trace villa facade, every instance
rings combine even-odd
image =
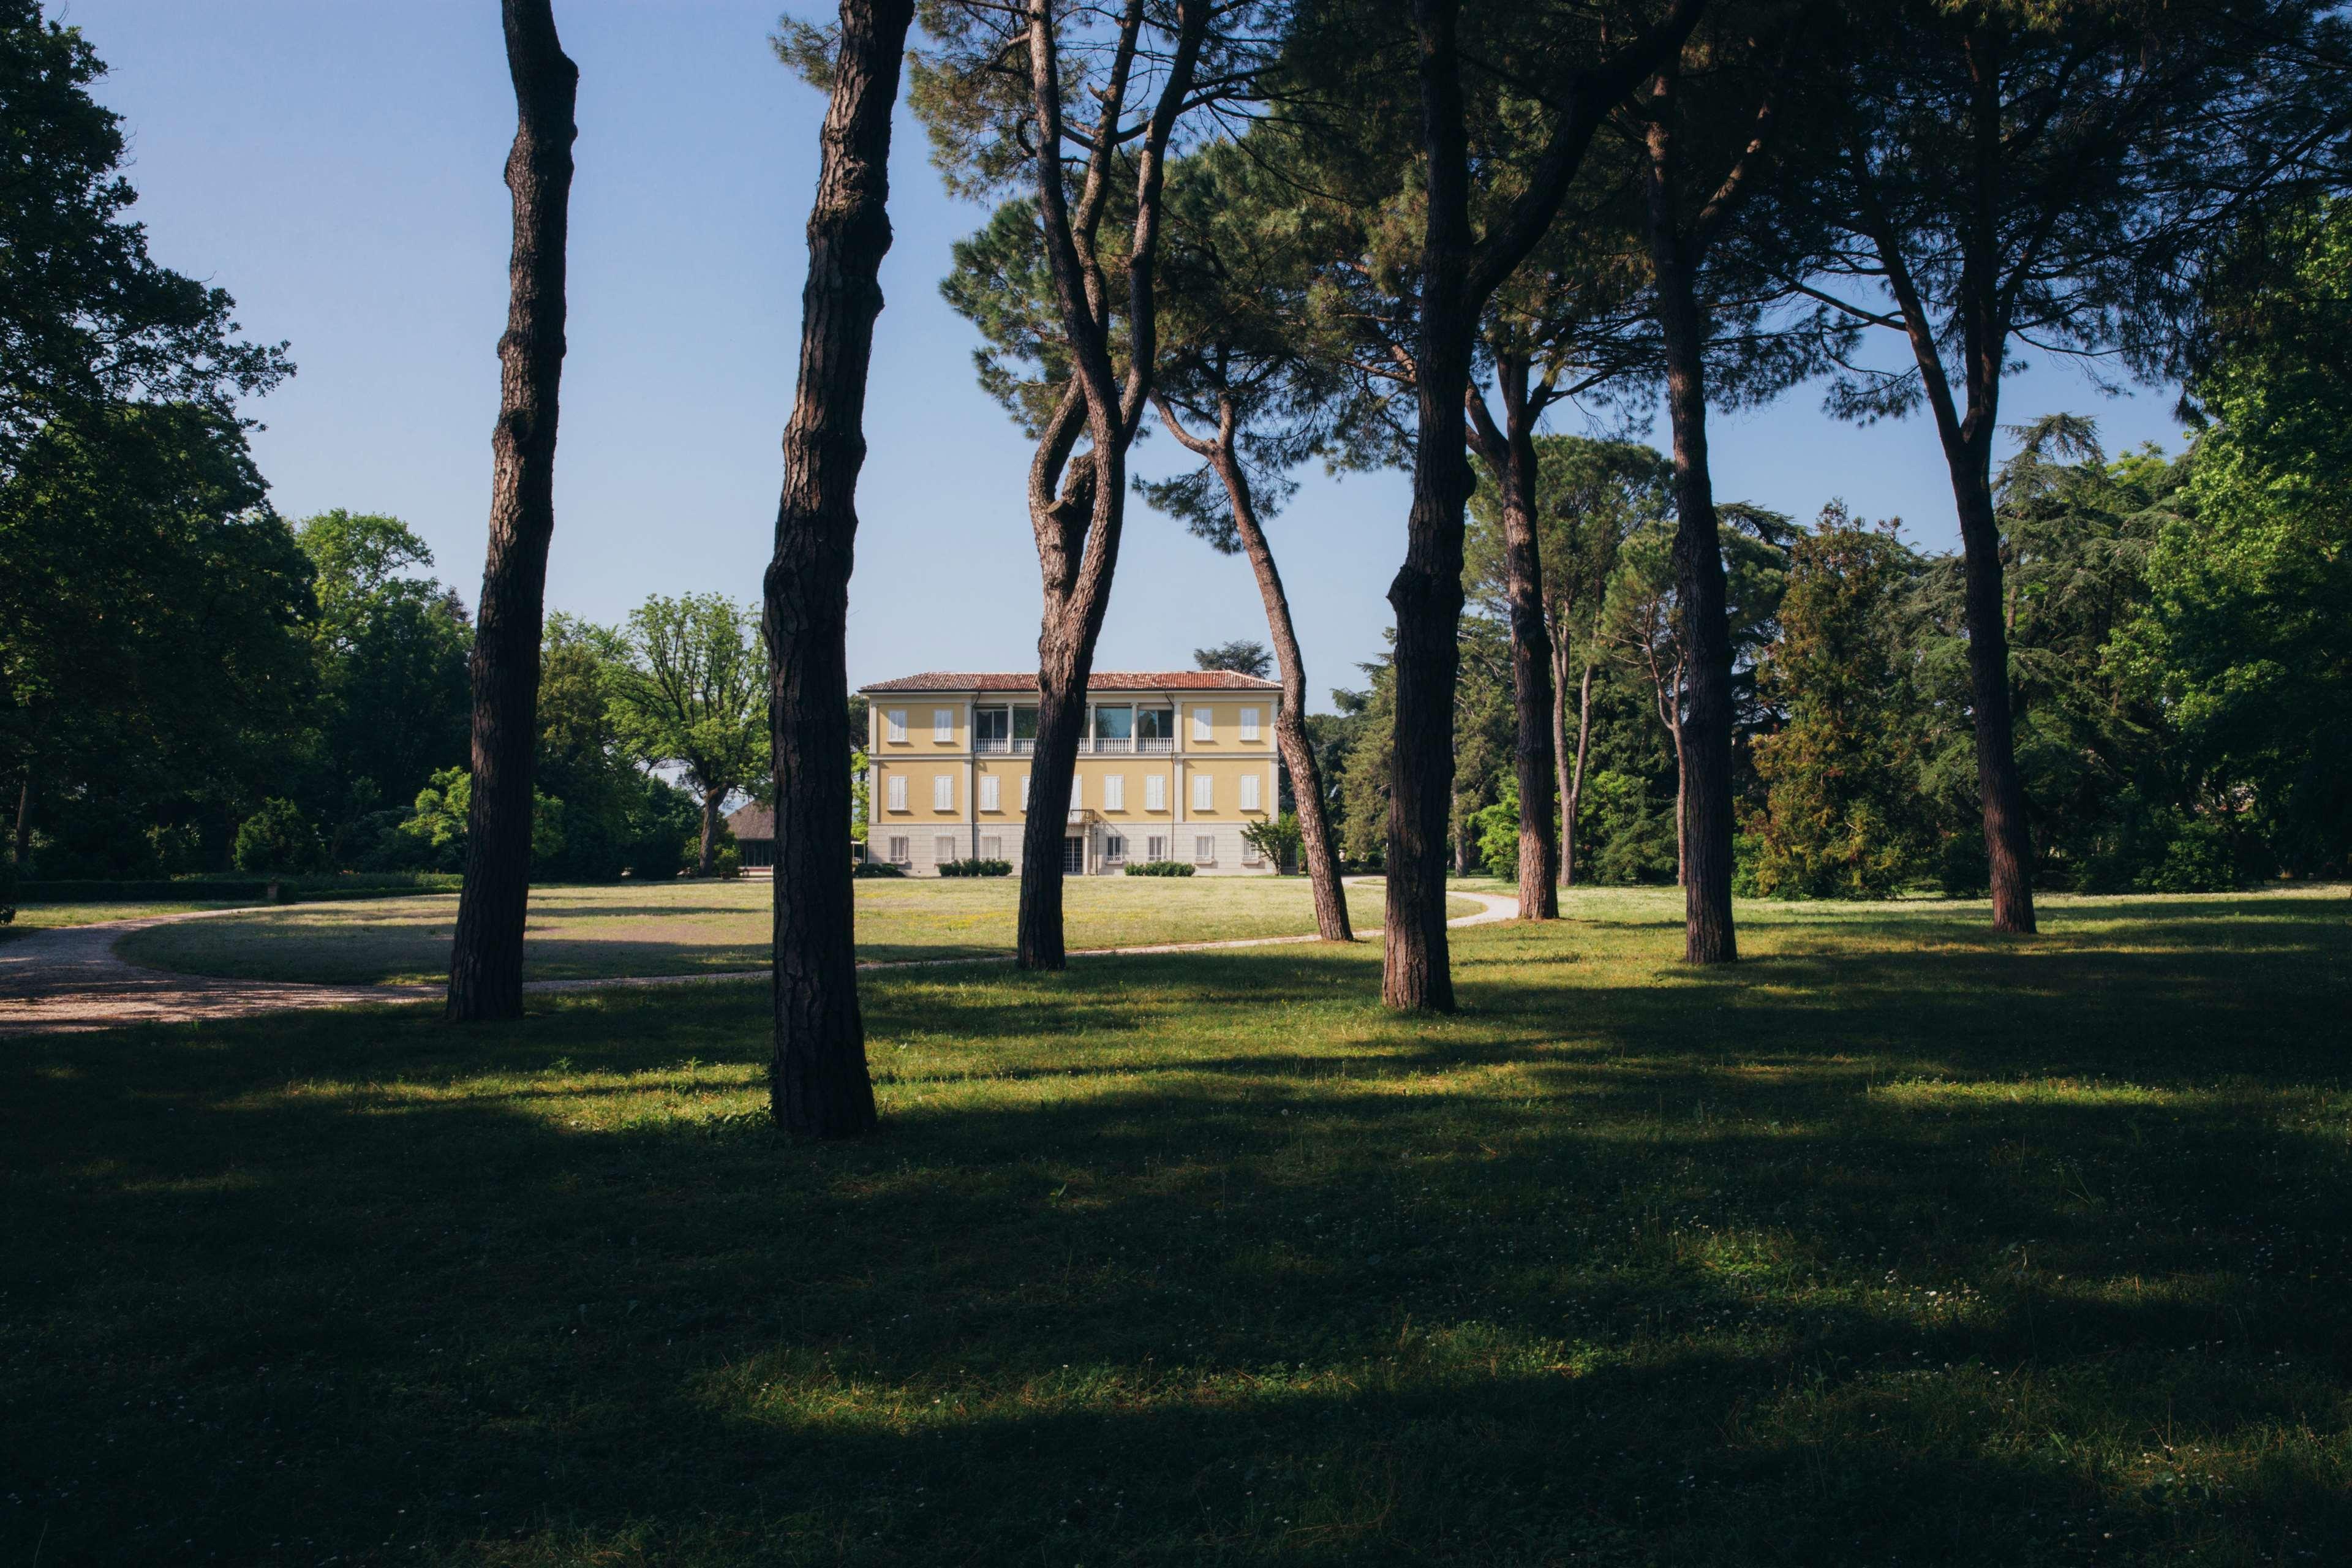
[[[1088,684],[1088,713],[1061,846],[1066,875],[1118,875],[1132,863],[1171,859],[1192,864],[1198,875],[1267,875],[1277,868],[1242,838],[1244,828],[1278,812],[1279,773],[1273,727],[1280,688],[1273,681],[1229,672],[1097,673]],[[863,687],[869,707],[869,858],[892,863],[911,876],[935,875],[942,863],[972,858],[1021,864],[1037,714],[1035,675],[931,672]]]

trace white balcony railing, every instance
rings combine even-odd
[[[1011,751],[1015,743],[1003,737],[980,737],[975,740],[974,746],[975,751],[982,753],[1005,753]]]

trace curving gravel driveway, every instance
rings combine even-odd
[[[437,986],[336,985],[194,976],[144,967],[118,956],[114,945],[130,932],[169,922],[255,911],[218,909],[40,931],[0,944],[0,1037],[94,1031],[147,1023],[171,1023],[234,1018],[277,1011],[439,1001],[445,993]],[[757,980],[767,976],[765,969],[713,973],[528,983],[527,992],[553,992]],[[1073,958],[1155,954],[1313,942],[1318,938],[1306,935],[1076,951]],[[1515,900],[1494,894],[1457,891],[1450,895],[1480,902],[1481,911],[1449,921],[1451,928],[1480,925],[1516,918]],[[1010,962],[1009,955],[992,959],[958,958],[860,964],[860,969],[893,969]]]

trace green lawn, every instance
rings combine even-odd
[[[0,942],[36,931],[186,912],[193,910],[208,910],[236,907],[232,903],[105,903],[28,904],[17,906],[14,921],[0,927]]]
[[[519,1564],[1992,1564],[2330,1563],[2352,1537],[2352,905],[2332,895],[2051,902],[2039,941],[1995,940],[1952,906],[1744,910],[1746,963],[1718,973],[1683,969],[1671,894],[1579,895],[1580,922],[1456,932],[1460,1016],[1395,1019],[1377,1007],[1377,943],[1098,961],[1045,978],[992,969],[878,973],[865,989],[886,1131],[855,1146],[790,1146],[765,1121],[763,994],[757,985],[540,998],[520,1026],[457,1028],[399,1008],[12,1042],[0,1065],[0,1562]]]
[[[151,929],[127,937],[119,951],[137,963],[182,973],[336,984],[437,983],[446,978],[457,898],[440,896],[300,906]],[[771,889],[765,882],[687,881],[647,886],[563,887],[536,890],[528,929],[526,971],[530,979],[574,979],[740,971],[767,964]],[[1066,884],[1066,941],[1072,950],[1307,933],[1315,931],[1310,888],[1303,879],[1073,879]],[[881,961],[987,956],[1012,951],[1019,886],[1013,879],[863,880],[856,885],[860,958]],[[1373,888],[1349,889],[1352,918],[1361,926],[1380,923],[1382,895]],[[1475,901],[1454,899],[1454,914],[1475,912]]]

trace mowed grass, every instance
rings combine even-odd
[[[446,979],[457,900],[453,894],[298,907],[157,927],[126,938],[118,951],[135,963],[185,973],[331,984],[436,984]],[[562,980],[719,973],[761,968],[769,962],[771,886],[763,881],[682,881],[675,883],[535,889],[526,933],[526,979]],[[1070,879],[1065,885],[1066,942],[1072,950],[1311,933],[1315,929],[1311,889],[1303,879],[1121,878]],[[877,962],[994,956],[1013,951],[1019,884],[1011,879],[862,880],[856,886],[857,947],[861,960]],[[1360,926],[1381,923],[1381,890],[1374,887],[1349,889],[1350,916]],[[1476,902],[1456,897],[1453,914],[1475,913]]]
[[[168,903],[83,903],[17,905],[13,921],[0,925],[0,941],[38,931],[188,912],[237,907],[232,903],[210,902],[175,902]]]
[[[458,1029],[397,1008],[18,1042],[0,1056],[0,1561],[576,1564],[2332,1563],[2352,1539],[2352,931],[2336,895],[2052,902],[2041,939],[2000,941],[1950,907],[1750,910],[1736,970],[1684,969],[1671,894],[1580,895],[1580,921],[1456,932],[1459,1016],[1399,1019],[1378,1008],[1376,943],[1091,962],[1053,977],[981,969],[878,973],[864,989],[886,1131],[849,1146],[793,1146],[766,1121],[764,990],[756,984],[539,998],[521,1025]]]

